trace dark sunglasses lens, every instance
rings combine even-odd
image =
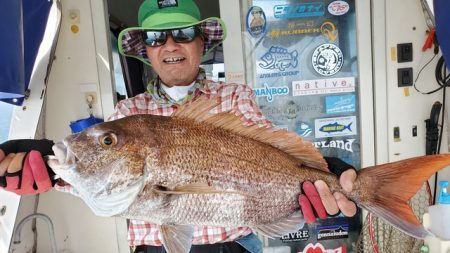
[[[166,33],[163,31],[143,31],[142,35],[144,43],[148,46],[153,47],[160,46],[164,44],[166,42],[167,38]]]
[[[195,27],[187,27],[189,28],[177,29],[171,31],[173,37],[175,41],[180,43],[189,42],[194,40],[198,33]]]

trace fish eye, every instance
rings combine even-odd
[[[105,148],[110,148],[116,145],[117,143],[117,136],[113,133],[109,133],[100,137],[99,141],[102,147]]]

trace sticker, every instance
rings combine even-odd
[[[255,93],[256,97],[266,97],[267,101],[269,102],[273,102],[274,96],[285,95],[289,94],[289,88],[285,86],[281,87],[267,87],[269,86],[265,83],[263,88],[257,88],[253,89]]]
[[[245,83],[245,77],[244,72],[228,72],[227,71],[226,76],[227,83],[236,83],[241,84]]]
[[[322,24],[323,25],[317,26],[310,25],[304,22],[302,27],[296,27],[296,22],[290,22],[286,28],[287,29],[274,29],[270,31],[269,36],[272,38],[277,38],[279,37],[300,35],[309,34],[314,34],[321,33],[331,41],[336,41],[337,37],[337,33],[336,26],[332,22],[327,21]],[[311,22],[312,24],[315,22]],[[307,27],[304,25],[308,25]]]
[[[290,53],[287,49],[277,46],[273,46],[259,59],[263,62],[258,64],[261,68],[266,69],[277,69],[283,71],[288,68],[293,68],[297,67],[298,63],[298,54],[297,50],[291,51]]]
[[[328,12],[333,15],[337,16],[341,16],[346,14],[349,11],[350,7],[348,3],[344,1],[333,1],[335,2],[331,2],[328,6]]]
[[[337,149],[350,152],[351,153],[353,153],[354,152],[353,147],[353,143],[354,143],[356,139],[346,139],[342,140],[329,140],[313,142],[314,146],[318,149],[324,149],[326,148]]]
[[[274,106],[261,105],[260,107],[261,111],[262,112],[264,116],[272,118],[280,116],[284,114],[282,109]]]
[[[288,102],[285,109],[285,114],[288,119],[295,119],[297,116],[299,111],[299,107],[295,102],[291,100],[292,101],[288,101]]]
[[[171,7],[178,6],[178,0],[158,0],[158,5],[159,9],[165,8],[167,7]]]
[[[316,229],[317,236],[317,240],[328,240],[337,239],[348,238],[349,232],[349,225],[347,224],[336,224],[332,225],[325,225],[317,226]]]
[[[309,34],[316,33],[321,33],[321,30],[318,28],[303,28],[299,29],[283,30],[277,29],[271,30],[270,35],[270,37],[275,38],[282,36],[297,35]]]
[[[355,112],[356,107],[355,104],[355,95],[345,95],[341,96],[329,96],[325,98],[325,105],[326,113],[329,114],[338,113],[342,113]]]
[[[300,27],[314,27],[315,25],[315,20],[305,20],[303,21],[294,21],[288,22],[288,28],[292,29]]]
[[[315,122],[315,137],[318,138],[334,137],[338,136],[342,136],[357,135],[356,116],[349,116],[347,117],[330,118],[316,119]]]
[[[283,243],[292,242],[305,241],[309,239],[310,237],[309,230],[308,228],[306,229],[301,229],[296,232],[292,232],[285,235],[284,235],[280,238]]]
[[[247,30],[250,34],[251,36],[256,38],[265,33],[266,25],[266,17],[261,7],[257,6],[252,6],[249,10],[246,17],[247,23]]]
[[[312,64],[315,71],[319,74],[323,76],[331,76],[335,74],[340,71],[340,70],[343,65],[343,54],[339,47],[333,44],[322,44],[315,49],[312,55]]]
[[[274,18],[286,19],[310,17],[317,17],[325,15],[325,4],[322,2],[318,2],[314,3],[306,3],[287,5],[274,5]]]
[[[295,76],[299,74],[301,72],[299,71],[286,71],[284,72],[266,73],[261,73],[259,76],[259,78],[263,79],[264,78],[276,78],[290,76]]]
[[[322,35],[326,37],[328,40],[333,41],[333,42],[337,40],[338,34],[334,23],[327,21],[322,24],[320,30]]]
[[[287,119],[293,119],[297,118],[298,114],[301,112],[305,113],[306,112],[311,113],[309,112],[317,111],[321,112],[323,108],[323,106],[316,104],[311,104],[299,105],[294,102],[295,101],[290,100],[286,105],[284,111],[284,117],[285,115]]]
[[[315,244],[311,243],[307,245],[306,246],[303,251],[297,253],[346,253],[346,249],[345,245],[343,245],[340,247],[333,249],[325,249],[325,248],[322,244],[318,243]]]
[[[303,137],[307,137],[311,135],[313,131],[313,129],[307,123],[303,122],[298,122],[296,125],[295,131],[299,136]]]
[[[355,92],[355,77],[347,77],[345,78],[319,79],[315,80],[293,81],[292,84],[293,96],[319,95],[326,94],[330,94],[348,92]]]

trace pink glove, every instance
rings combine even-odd
[[[309,181],[305,181],[302,185],[302,190],[303,194],[300,194],[298,198],[301,210],[306,221],[306,223],[311,224],[316,221],[316,216],[314,212],[314,209],[320,219],[327,219],[327,213],[319,194],[314,184]]]
[[[7,191],[13,192],[19,195],[32,195],[42,193],[48,191],[53,187],[53,183],[51,179],[47,170],[47,167],[40,152],[33,150],[26,155],[24,160],[22,169],[16,172],[8,172],[4,173],[1,186]]]

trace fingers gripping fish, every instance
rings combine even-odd
[[[327,171],[326,162],[312,143],[288,131],[254,126],[244,126],[239,118],[232,113],[212,114],[208,113],[215,105],[213,101],[202,97],[191,104],[180,107],[172,117],[148,115],[136,115],[96,125],[80,133],[72,135],[54,146],[56,156],[48,162],[56,174],[72,185],[95,214],[103,216],[117,216],[148,221],[160,225],[164,246],[169,253],[181,253],[190,251],[193,226],[206,225],[228,227],[248,226],[271,237],[277,237],[296,231],[304,225],[303,217],[299,211],[297,198],[300,193],[300,184],[304,181],[324,180],[333,192],[341,192],[364,208],[387,221],[404,232],[415,237],[422,238],[428,234],[417,219],[407,202],[433,173],[450,164],[450,155],[439,155],[422,157],[361,169],[352,191],[348,193],[341,188],[337,177]]]

